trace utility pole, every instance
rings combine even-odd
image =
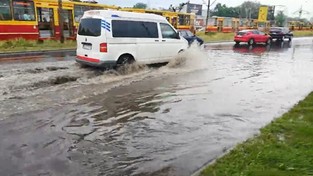
[[[210,0],[208,0],[207,11],[206,24],[206,28],[208,26],[208,22],[210,15],[210,7],[211,3],[210,5]]]
[[[63,24],[63,21],[62,10],[63,12],[62,7],[62,0],[58,0],[58,13],[59,19],[60,35],[60,42],[63,43],[64,43],[64,33],[63,26],[64,28]]]

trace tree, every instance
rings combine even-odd
[[[260,3],[249,1],[245,1],[245,2],[241,4],[241,5],[237,7],[240,15],[240,17],[244,18],[253,19],[257,19],[258,17],[259,8],[261,5]]]
[[[147,4],[139,2],[140,3],[136,3],[133,7],[133,8],[146,9],[147,8]]]
[[[277,26],[282,27],[285,25],[286,17],[283,12],[284,11],[279,11],[278,14],[277,14],[275,19],[276,23]]]
[[[214,16],[231,17],[237,17],[239,16],[239,12],[237,8],[233,7],[228,7],[224,4],[222,5],[221,3],[217,3],[217,4],[213,10],[212,15]]]

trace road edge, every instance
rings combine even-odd
[[[59,53],[63,53],[76,52],[76,48],[72,48],[74,49],[58,49],[48,50],[32,51],[18,52],[14,52],[0,53],[0,59],[3,58],[14,57],[31,56],[47,54]]]

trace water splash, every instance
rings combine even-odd
[[[196,69],[200,69],[207,68],[208,64],[208,57],[206,52],[200,47],[195,43],[193,43],[188,49],[178,54],[174,59],[170,61],[167,65],[168,68],[183,68]]]

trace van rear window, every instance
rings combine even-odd
[[[85,18],[87,19],[81,19],[79,26],[78,33],[79,35],[88,36],[100,36],[101,34],[101,19],[89,18]]]
[[[153,22],[134,21],[114,20],[112,22],[112,27],[113,37],[122,37],[141,38],[158,38],[158,32],[157,23]]]

